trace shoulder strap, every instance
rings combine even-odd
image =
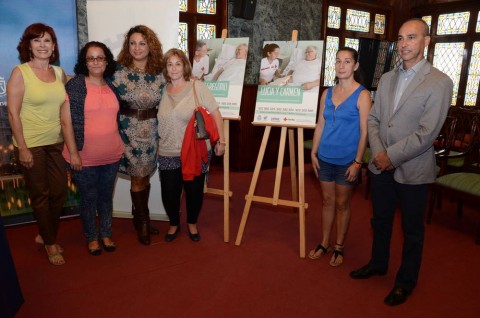
[[[196,93],[195,84],[196,81],[194,79],[192,84],[193,90],[193,92],[195,100],[195,103],[197,107],[198,107],[202,106],[200,105],[198,97]]]

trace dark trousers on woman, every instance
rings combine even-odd
[[[371,222],[374,234],[370,267],[379,272],[387,272],[390,253],[390,244],[393,226],[394,214],[398,201],[400,204],[402,220],[403,241],[402,262],[396,276],[395,287],[400,287],[411,291],[416,285],[418,278],[421,263],[424,237],[424,215],[427,203],[428,189],[428,184],[411,185],[398,183],[393,179],[394,171],[387,171],[377,175],[370,172],[372,184],[372,193],[373,215]]]
[[[64,203],[67,191],[67,180],[65,162],[62,156],[63,143],[29,148],[33,156],[34,165],[29,169],[21,166],[27,189],[28,189],[34,214],[39,228],[39,233],[42,237],[45,244],[50,245],[55,243],[58,230],[59,220]],[[15,150],[18,158],[18,149]]]
[[[94,241],[98,240],[96,225],[96,216],[98,212],[100,238],[111,237],[112,231],[113,192],[117,173],[119,166],[119,162],[99,166],[83,167],[81,171],[72,171],[74,181],[79,190],[80,196],[81,217],[84,233],[88,242]]]
[[[203,193],[205,177],[205,174],[195,177],[193,181],[185,181],[183,180],[181,168],[177,169],[169,170],[160,170],[160,177],[162,200],[165,209],[169,218],[171,226],[178,226],[180,223],[180,217],[179,215],[181,199],[182,187],[185,191],[187,215],[187,223],[196,225],[203,201]]]

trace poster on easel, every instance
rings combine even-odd
[[[60,58],[56,64],[62,67],[67,75],[72,75],[77,58],[78,48],[76,0],[18,0],[16,1],[0,1],[0,35],[2,42],[0,49],[0,105],[0,214],[6,225],[30,222],[34,220],[30,197],[20,168],[15,157],[11,131],[8,118],[6,86],[14,67],[21,63],[18,56],[17,46],[26,27],[33,23],[39,22],[47,24],[54,29],[59,46]],[[62,217],[78,214],[79,195],[75,186],[69,178],[67,196],[62,213]],[[58,12],[62,14],[52,14],[52,7]]]
[[[224,119],[240,119],[240,107],[248,50],[249,38],[218,38],[216,39],[210,39],[197,42],[195,54],[192,63],[192,74],[198,79],[202,79],[208,87],[219,105],[219,109],[221,114]]]
[[[260,67],[258,90],[253,125],[275,125],[280,126],[314,128],[316,123],[322,61],[323,41],[265,41],[263,47],[263,56]]]

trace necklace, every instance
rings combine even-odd
[[[132,67],[133,71],[139,73],[143,73],[145,72],[145,68],[140,68],[134,65]]]

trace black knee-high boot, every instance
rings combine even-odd
[[[132,212],[133,218],[132,220],[135,228],[138,232],[139,224],[138,218],[136,215],[135,211],[135,207],[132,199]],[[149,231],[150,235],[159,235],[159,233],[160,233],[158,229],[154,227],[150,224],[149,227]],[[150,184],[149,183],[146,189],[147,191],[147,203],[149,202],[150,186]]]
[[[148,204],[148,192],[146,188],[144,190],[136,192],[131,191],[131,195],[133,207],[134,215],[134,222],[137,232],[138,239],[142,244],[146,245],[150,245],[151,241],[150,242],[149,224],[150,222]]]

